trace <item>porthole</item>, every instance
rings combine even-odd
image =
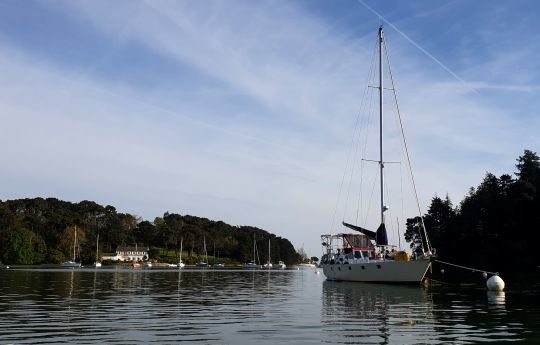
[[[364,271],[365,267],[363,264],[361,267]]]
[[[381,265],[378,264],[377,267],[379,269],[381,269]]]
[[[341,270],[341,267],[338,267],[338,270]]]
[[[350,265],[348,268],[350,271],[352,269]]]

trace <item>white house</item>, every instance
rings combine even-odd
[[[102,261],[106,260],[117,261],[145,261],[149,259],[149,247],[127,246],[120,246],[116,249],[116,253],[104,253],[101,259]]]

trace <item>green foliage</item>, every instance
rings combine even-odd
[[[52,198],[36,198],[0,201],[0,257],[7,263],[38,263],[42,262],[59,263],[73,256],[73,230],[76,225],[81,258],[84,263],[94,262],[96,252],[95,244],[98,233],[100,237],[100,253],[113,253],[118,246],[137,244],[151,246],[150,257],[177,263],[181,241],[183,241],[183,260],[188,263],[204,256],[203,239],[206,239],[207,250],[209,258],[215,252],[222,262],[246,262],[252,260],[254,233],[261,260],[266,261],[268,253],[268,239],[271,243],[272,262],[281,260],[290,265],[299,262],[300,258],[289,240],[271,234],[264,230],[247,226],[232,226],[220,221],[166,212],[162,217],[156,217],[152,223],[127,213],[118,213],[113,206],[103,206],[91,201],[72,203]],[[32,229],[31,234],[20,235],[20,229]]]
[[[41,263],[44,258],[46,250],[45,244],[43,240],[40,236],[29,230],[24,228],[19,228],[13,229],[7,232],[5,243],[2,249],[2,258],[5,263],[10,264],[24,264],[28,265]]]
[[[444,200],[437,197],[433,198],[428,212],[423,218],[433,246],[441,258],[458,263],[477,266],[492,270],[534,270],[540,263],[536,247],[539,240],[540,218],[540,160],[536,153],[527,150],[517,160],[516,180],[506,173],[498,177],[488,172],[477,188],[472,188],[457,208],[453,207],[448,197]],[[407,220],[406,240],[414,247],[422,242],[419,235],[420,217]]]

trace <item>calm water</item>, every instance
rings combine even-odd
[[[479,288],[453,288],[437,285],[430,288],[326,282],[323,275],[316,275],[313,270],[276,272],[192,270],[179,271],[103,269],[73,270],[0,270],[0,344],[55,343],[90,344],[178,343],[223,344],[304,344],[325,343],[348,344],[389,343],[393,344],[444,343],[449,344],[514,341],[540,344],[540,307],[537,295],[518,292],[493,294]]]

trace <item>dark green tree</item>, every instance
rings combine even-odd
[[[10,264],[20,264],[27,265],[38,264],[44,261],[46,250],[45,243],[41,237],[33,232],[25,228],[16,228],[7,232],[7,236],[4,247],[2,249],[2,258],[5,263]]]

